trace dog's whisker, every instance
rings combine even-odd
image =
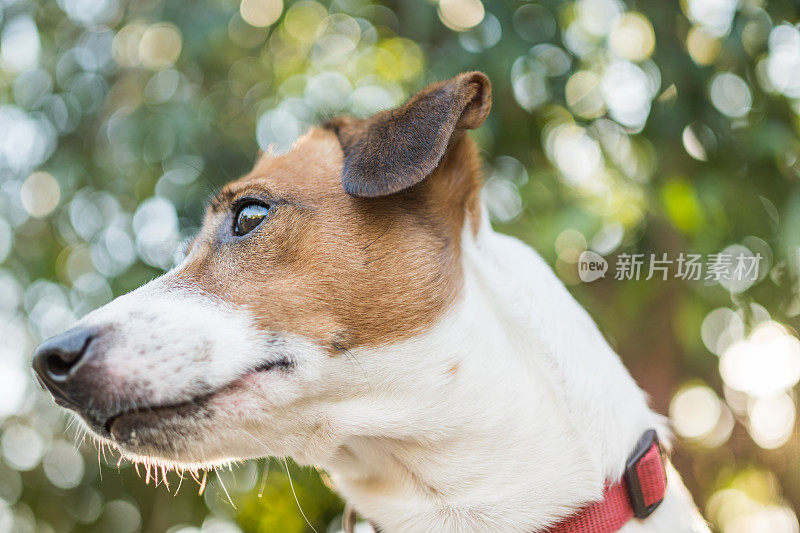
[[[206,487],[208,475],[208,471],[206,469],[203,473],[203,477],[199,488],[198,495],[202,495],[204,492]]]
[[[392,220],[384,231],[377,237],[361,249],[365,251],[374,244],[381,238],[387,234],[392,227],[394,223],[394,220]]]
[[[176,496],[176,498],[179,493],[184,479],[184,472],[182,468],[179,472],[176,468],[176,472],[177,472],[179,476],[179,480],[174,496]]]
[[[213,182],[204,171],[195,165],[188,161],[184,161],[185,164],[198,172],[198,175],[204,179],[208,185],[210,189],[210,197],[207,201],[207,204],[213,198],[219,194],[221,187]]]
[[[284,456],[283,461],[291,490],[299,510],[302,516],[307,524],[314,532],[314,533],[318,533],[306,515],[300,503],[296,492],[293,483],[291,475],[286,458]]]
[[[106,453],[106,446],[105,442],[101,441],[99,441],[100,447],[100,449],[102,453],[102,457],[104,462],[107,462]]]
[[[215,467],[214,472],[216,473],[219,483],[221,486],[228,500],[231,505],[235,510],[237,509],[231,498],[219,472]]]
[[[271,463],[271,459],[268,457],[264,459],[264,465],[262,469],[262,473],[260,486],[257,498],[262,498],[266,485]]]

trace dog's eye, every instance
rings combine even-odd
[[[270,207],[266,205],[258,203],[249,203],[242,206],[238,211],[234,226],[234,233],[239,236],[245,235],[258,227],[260,223],[264,220],[269,212]]]

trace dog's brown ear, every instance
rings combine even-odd
[[[479,127],[488,115],[491,105],[491,85],[485,74],[478,72],[467,72],[446,81],[430,85],[415,95],[401,107],[378,113],[365,120],[343,118],[331,120],[324,126],[337,132],[344,154],[342,182],[345,192],[356,197],[379,197],[399,192],[419,183],[434,171],[446,153],[453,139],[465,130]]]

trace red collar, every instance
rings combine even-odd
[[[616,532],[632,518],[647,518],[664,499],[666,488],[666,473],[660,445],[656,433],[652,428],[643,434],[633,454],[629,457],[623,479],[613,484],[607,484],[602,499],[587,506],[547,530],[547,533],[609,533]]]

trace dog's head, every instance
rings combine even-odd
[[[34,357],[34,371],[59,404],[76,412],[93,433],[132,457],[145,457],[182,465],[205,465],[232,459],[268,455],[302,455],[315,443],[336,440],[336,416],[347,416],[347,402],[369,402],[373,390],[361,362],[352,354],[408,340],[430,329],[458,297],[461,284],[460,241],[463,228],[475,227],[480,212],[477,152],[464,131],[481,125],[491,106],[490,85],[484,74],[473,72],[427,87],[401,107],[364,119],[338,118],[310,131],[285,155],[264,154],[247,176],[226,185],[208,207],[202,230],[190,246],[184,261],[165,275],[87,315],[74,328],[41,344]],[[395,360],[399,377],[406,362]]]

